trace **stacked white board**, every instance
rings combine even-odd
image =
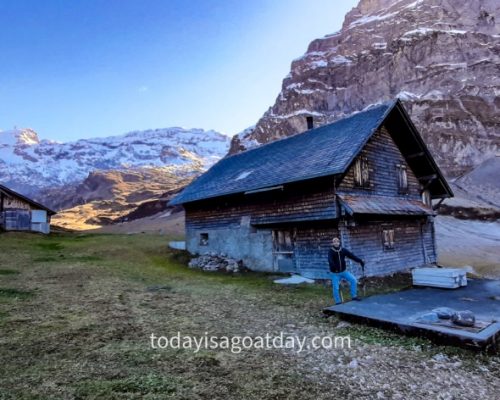
[[[429,286],[434,287],[455,289],[467,285],[466,269],[456,268],[417,268],[412,271],[413,285],[420,286]]]

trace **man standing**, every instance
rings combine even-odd
[[[332,280],[333,296],[336,304],[341,304],[342,302],[339,291],[339,287],[341,279],[344,279],[348,281],[350,285],[350,291],[352,300],[356,300],[359,301],[360,299],[357,295],[357,280],[350,272],[346,271],[346,265],[345,258],[347,257],[360,264],[362,268],[364,268],[365,262],[353,254],[348,250],[341,247],[340,240],[338,237],[334,237],[332,241],[332,246],[329,250],[328,255],[328,259]]]

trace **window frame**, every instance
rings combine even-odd
[[[401,194],[407,194],[409,191],[408,173],[408,169],[406,165],[402,164],[397,164],[396,167],[397,171],[398,187],[398,192]]]
[[[390,226],[382,226],[382,244],[384,251],[394,251],[395,249],[395,231],[394,227]]]
[[[354,164],[354,183],[355,187],[367,189],[371,188],[370,175],[370,170],[368,157],[364,155],[360,155],[356,160]]]
[[[208,246],[209,244],[209,234],[206,232],[204,232],[199,234],[199,245],[202,246]]]
[[[429,189],[424,189],[421,194],[422,200],[423,203],[429,207],[432,208],[432,199],[431,194]]]

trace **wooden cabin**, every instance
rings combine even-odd
[[[9,231],[28,231],[39,232],[47,234],[50,232],[50,220],[52,215],[56,214],[56,212],[0,184],[0,230]]]
[[[343,246],[365,260],[367,275],[382,275],[436,263],[437,255],[432,201],[453,196],[452,192],[417,130],[400,102],[396,100],[315,129],[224,158],[184,189],[170,204],[183,205],[186,213],[186,249],[195,255],[211,252],[223,253],[241,260],[251,270],[295,272],[314,279],[329,278],[327,252],[333,236],[340,236]],[[350,270],[359,275],[359,266],[352,264]]]

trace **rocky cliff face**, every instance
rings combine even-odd
[[[231,153],[301,132],[306,129],[306,116],[314,116],[315,126],[328,123],[374,104],[397,97],[402,100],[437,161],[447,174],[453,176],[491,157],[500,150],[500,4],[497,0],[361,0],[358,5],[346,15],[342,29],[338,32],[313,41],[304,55],[292,62],[290,74],[283,79],[282,90],[275,103],[253,127],[234,137],[231,144]]]
[[[124,170],[155,168],[161,172],[181,176],[198,173],[210,166],[227,152],[229,145],[229,138],[217,132],[198,129],[167,128],[152,130],[131,132],[125,135],[92,139],[85,139],[67,143],[59,143],[40,139],[32,129],[17,129],[9,131],[0,131],[0,182],[20,192],[40,198],[37,194],[42,190],[51,189],[55,187],[76,185],[86,179],[92,171]],[[140,172],[141,176],[150,174],[151,170]]]

